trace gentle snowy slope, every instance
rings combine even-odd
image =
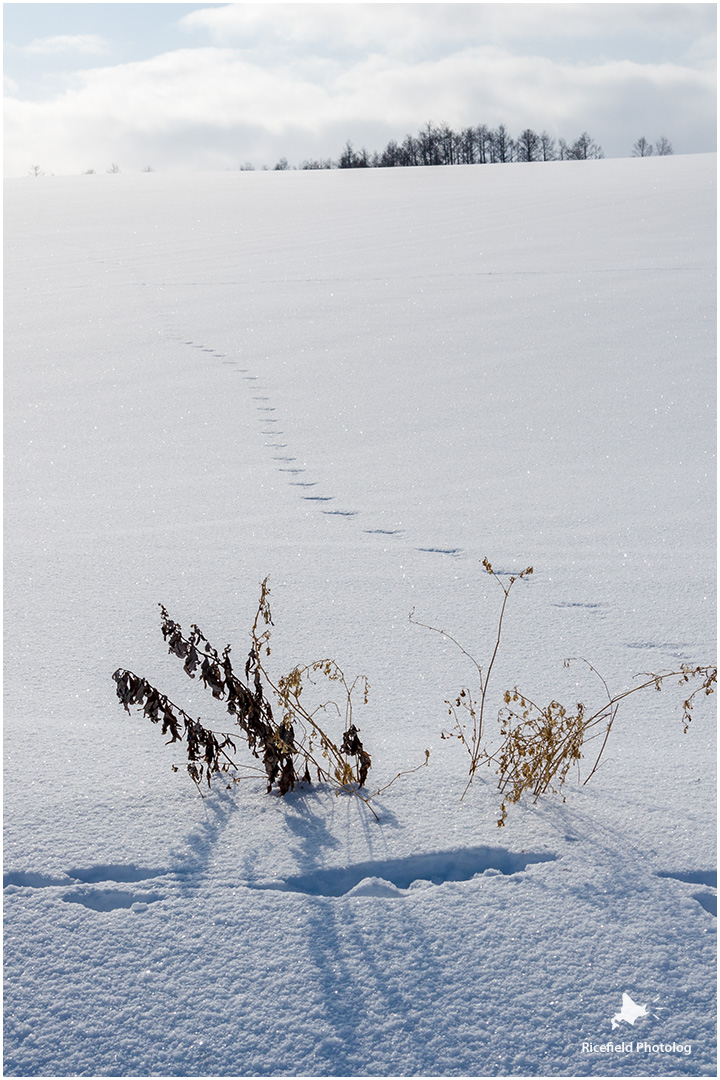
[[[501,591],[479,566],[485,555],[501,570],[536,569],[513,590],[493,688],[497,699],[516,682],[537,700],[600,701],[597,685],[562,658],[585,655],[618,691],[638,672],[714,661],[715,156],[416,170],[31,178],[6,183],[5,1067],[7,1075],[574,1075],[701,1076],[715,1073],[714,715],[704,700],[685,736],[674,690],[631,697],[619,715],[603,766],[590,785],[512,809],[506,829],[496,828],[499,799],[489,772],[461,799],[468,769],[459,744],[440,739],[448,698],[472,678],[472,668],[449,642],[409,623],[408,614],[449,631],[483,662],[492,648]],[[119,707],[110,674],[120,665],[140,673],[214,727],[228,727],[223,707],[187,680],[159,634],[158,601],[188,630],[194,621],[220,649],[229,641],[241,670],[263,576],[270,575],[274,672],[327,656],[370,679],[370,701],[355,717],[373,761],[370,791],[430,756],[429,767],[402,778],[375,800],[379,825],[358,801],[311,788],[278,800],[253,779],[201,799],[156,727]],[[612,1029],[625,992],[648,1013]]]

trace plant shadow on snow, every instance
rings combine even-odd
[[[61,877],[30,871],[9,871],[3,875],[3,888],[8,889],[51,889],[58,886],[78,885],[77,889],[61,896],[65,902],[78,904],[99,912],[107,912],[122,908],[142,911],[150,904],[165,899],[164,893],[146,891],[140,892],[111,888],[106,886],[144,883],[150,879],[175,878],[181,893],[194,893],[209,869],[214,848],[238,807],[237,803],[225,792],[215,790],[202,803],[204,820],[198,823],[185,840],[189,850],[175,855],[174,864],[167,867],[150,867],[127,863],[102,862],[80,867],[71,867]],[[82,887],[100,884],[107,887],[97,889]]]
[[[303,863],[313,865],[320,853],[340,847],[340,842],[333,834],[325,814],[315,812],[312,805],[318,798],[317,792],[310,790],[303,790],[303,785],[298,785],[295,791],[284,797],[282,807],[284,824],[298,843],[298,854]]]
[[[189,850],[177,856],[173,870],[182,892],[193,892],[208,872],[215,847],[234,814],[239,810],[237,802],[226,792],[215,788],[202,802],[204,820],[198,822],[186,838],[186,843]]]
[[[415,1036],[407,1018],[419,1015],[417,986],[432,985],[440,996],[446,988],[447,977],[430,939],[420,922],[404,923],[391,942],[371,923],[366,923],[364,913],[322,898],[310,905],[305,939],[315,978],[315,996],[329,1035],[323,1049],[332,1057],[328,1075],[348,1077],[367,1075],[367,1027],[390,1026],[395,1052],[412,1059],[416,1056]],[[412,953],[415,982],[409,987],[397,965],[396,949]]]
[[[434,1001],[454,998],[457,972],[439,947],[437,937],[420,918],[407,919],[401,906],[395,911],[387,908],[384,917],[392,923],[379,922],[371,916],[376,902],[404,896],[398,889],[424,879],[427,888],[451,880],[467,880],[477,872],[517,873],[530,861],[553,861],[554,855],[515,854],[504,849],[484,847],[373,861],[292,878],[273,887],[285,891],[301,891],[314,897],[305,909],[307,920],[304,938],[315,977],[314,995],[330,1034],[328,1049],[332,1052],[332,1076],[355,1076],[367,1074],[367,1029],[382,1020],[391,1028],[395,1053],[417,1061],[419,1027],[430,1040],[435,1033],[427,1027],[426,1017],[432,1014]],[[398,955],[412,956],[413,980],[407,981],[398,962]],[[481,1029],[474,1034],[474,1054],[487,1037]],[[349,892],[346,900],[335,901]]]
[[[537,813],[552,825],[564,842],[579,845],[581,851],[592,851],[595,866],[601,862],[609,866],[617,864],[617,851],[629,848],[625,830],[611,829],[606,821],[603,825],[603,836],[601,841],[596,828],[597,804],[601,796],[585,791],[582,796],[588,801],[584,811],[577,804],[572,808],[562,804],[538,809]],[[623,889],[644,888],[648,872],[660,879],[669,879],[692,885],[704,886],[705,891],[687,893],[699,906],[696,913],[700,916],[700,908],[712,916],[717,918],[717,869],[671,870],[643,870],[644,861],[642,853],[637,850],[632,859],[637,869],[637,876],[633,886],[627,878],[628,868],[626,864],[621,871],[625,877]],[[570,889],[586,901],[593,896],[580,876]],[[570,867],[562,867],[569,873]]]
[[[341,793],[330,799],[334,793],[323,785],[308,785],[300,782],[292,792],[283,796],[280,805],[284,824],[297,842],[297,853],[300,864],[312,869],[323,861],[322,853],[344,846],[337,837],[336,814],[345,809],[351,814],[358,815],[352,824],[353,831],[364,830],[366,845],[371,852],[378,840],[377,822],[369,817],[355,799]],[[395,828],[398,823],[393,813],[383,807],[380,818],[381,824],[385,827]],[[280,802],[280,796],[275,795],[276,799]]]

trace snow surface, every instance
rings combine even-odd
[[[480,661],[490,657],[501,591],[479,566],[485,555],[502,571],[536,568],[512,593],[494,684],[493,717],[504,689],[517,683],[537,700],[600,701],[597,685],[563,658],[585,655],[618,691],[638,672],[714,661],[715,156],[433,169],[25,178],[6,182],[5,1074],[10,1075],[296,1076],[509,1075],[703,1076],[715,1074],[714,727],[711,702],[701,702],[685,736],[676,691],[632,696],[618,715],[604,765],[589,785],[515,807],[501,830],[493,776],[485,771],[461,802],[468,764],[458,743],[441,739],[446,699],[473,678],[468,662],[449,641],[409,623],[408,614],[454,634]],[[370,791],[431,755],[428,767],[403,777],[375,800],[379,824],[359,801],[312,787],[280,800],[253,779],[201,799],[157,728],[119,706],[110,674],[120,665],[138,672],[205,721],[227,728],[227,715],[166,655],[157,602],[243,663],[261,580],[270,575],[274,672],[327,656],[371,681],[370,701],[355,717],[373,761]],[[625,994],[648,1013],[612,1028]]]

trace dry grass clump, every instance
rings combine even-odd
[[[659,691],[670,681],[693,690],[682,702],[682,716],[685,733],[691,721],[695,697],[699,694],[709,695],[714,692],[717,675],[716,666],[681,665],[673,671],[640,673],[636,678],[643,680],[614,695],[596,668],[581,656],[565,660],[565,667],[574,662],[584,663],[596,676],[603,689],[603,699],[597,707],[589,708],[582,702],[567,708],[555,700],[544,706],[539,705],[516,687],[504,692],[498,716],[502,741],[497,749],[489,749],[485,728],[488,686],[500,645],[506,608],[512,588],[517,581],[532,574],[532,566],[510,577],[505,585],[486,558],[481,561],[485,571],[497,581],[504,595],[500,610],[493,652],[485,669],[451,634],[416,620],[412,611],[409,620],[448,639],[468,658],[477,675],[478,689],[475,695],[466,686],[445,703],[453,722],[442,738],[457,738],[467,751],[470,761],[465,795],[481,765],[494,767],[502,800],[498,825],[504,826],[509,805],[516,804],[527,793],[536,801],[543,793],[560,793],[572,767],[580,768],[588,744],[598,738],[601,745],[582,783],[587,783],[598,769],[621,703],[631,695],[651,687]]]
[[[267,577],[262,583],[258,607],[251,632],[251,645],[242,678],[232,667],[230,644],[219,654],[195,623],[187,636],[161,604],[161,629],[170,653],[182,660],[185,673],[193,680],[196,676],[216,701],[222,701],[234,721],[234,731],[215,731],[191,716],[143,678],[122,667],[114,672],[117,695],[127,712],[136,705],[153,724],[162,723],[162,733],[170,735],[169,743],[184,743],[188,773],[199,789],[203,782],[210,788],[212,776],[221,775],[234,782],[259,769],[237,761],[237,742],[244,739],[253,757],[261,762],[268,789],[285,796],[299,780],[309,783],[314,779],[330,784],[337,792],[350,792],[367,801],[360,791],[364,786],[372,764],[370,754],[365,750],[353,717],[353,701],[358,692],[366,704],[369,687],[364,675],[348,681],[339,665],[330,658],[296,668],[275,682],[266,668],[273,623],[269,603]],[[339,690],[339,703],[333,698],[313,709],[306,708],[300,698],[309,683],[315,683],[315,677],[324,677]],[[341,717],[342,735],[332,738],[323,718]],[[274,697],[279,719],[270,701]]]

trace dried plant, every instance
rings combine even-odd
[[[481,565],[499,584],[504,594],[499,616],[493,652],[485,672],[471,653],[467,650],[451,635],[445,631],[416,620],[412,611],[409,618],[412,623],[439,634],[453,643],[475,668],[479,686],[479,698],[474,698],[469,688],[463,687],[454,698],[445,702],[453,722],[450,731],[440,733],[443,739],[457,737],[470,755],[469,779],[463,797],[473,780],[476,770],[486,757],[483,745],[485,711],[490,678],[500,645],[506,608],[511,590],[516,582],[533,574],[532,566],[514,575],[510,575],[508,585],[504,584],[485,557]]]
[[[510,593],[515,582],[533,573],[532,566],[510,577],[506,586],[486,558],[481,561],[485,571],[497,581],[504,594],[499,616],[493,652],[486,669],[453,636],[442,630],[416,620],[412,611],[410,621],[443,636],[453,643],[475,668],[480,692],[475,696],[464,686],[455,697],[445,702],[453,722],[449,730],[442,732],[442,739],[458,738],[471,759],[464,797],[481,765],[494,766],[502,796],[498,826],[504,826],[510,804],[515,804],[527,793],[536,799],[548,792],[559,793],[572,767],[580,765],[587,744],[596,739],[602,742],[583,783],[588,783],[599,767],[621,702],[634,693],[652,687],[659,691],[670,680],[677,679],[678,685],[695,688],[683,701],[682,712],[684,732],[689,728],[696,694],[713,694],[718,670],[713,666],[680,665],[675,671],[642,673],[635,677],[644,680],[614,695],[596,668],[581,656],[564,661],[566,667],[576,661],[586,664],[602,685],[606,699],[596,708],[590,709],[581,702],[569,709],[554,700],[542,708],[516,687],[503,695],[504,706],[498,712],[502,742],[498,749],[491,750],[485,740],[485,717],[489,680],[497,657],[503,630],[503,621]]]
[[[661,673],[646,672],[634,677],[644,680],[614,695],[598,671],[583,657],[565,659],[565,667],[576,661],[586,664],[602,684],[607,700],[591,713],[582,702],[569,710],[555,701],[541,708],[516,688],[504,694],[505,705],[499,716],[504,741],[497,752],[485,755],[487,762],[497,764],[498,786],[504,797],[498,825],[504,824],[507,814],[507,803],[516,804],[525,793],[531,793],[535,800],[548,791],[556,793],[562,788],[570,768],[583,758],[583,747],[595,739],[602,740],[594,762],[583,782],[587,783],[598,769],[621,702],[632,694],[654,686],[659,692],[668,680],[677,679],[679,685],[699,683],[682,705],[683,729],[686,734],[692,718],[693,700],[698,693],[713,694],[717,675],[717,667],[682,665],[677,669]]]
[[[144,679],[123,667],[114,672],[117,696],[129,714],[131,706],[137,706],[152,723],[162,723],[162,734],[170,734],[170,743],[185,743],[187,770],[200,791],[203,781],[210,787],[212,777],[219,774],[237,782],[246,770],[257,772],[258,768],[237,762],[237,743],[242,737],[255,759],[261,760],[269,792],[275,788],[283,796],[293,789],[298,780],[328,782],[337,793],[349,791],[368,803],[360,791],[365,785],[372,760],[363,745],[353,717],[353,698],[359,690],[366,704],[369,684],[361,675],[350,683],[335,660],[326,659],[295,669],[275,682],[264,665],[270,651],[272,619],[268,598],[270,592],[266,578],[262,583],[258,607],[251,632],[251,644],[242,679],[232,667],[230,644],[219,654],[195,623],[187,636],[161,604],[161,629],[170,653],[182,660],[185,673],[193,680],[196,676],[216,701],[222,701],[239,731],[214,731],[192,717]],[[300,701],[305,687],[316,682],[314,676],[323,676],[342,690],[340,705],[332,698],[311,711]],[[339,716],[343,723],[342,737],[334,741],[318,720],[322,715]],[[276,720],[267,692],[274,697],[282,717]]]

